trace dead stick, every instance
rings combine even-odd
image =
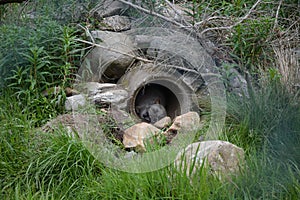
[[[262,0],[258,0],[251,8],[244,17],[242,17],[239,21],[232,25],[228,26],[220,27],[216,27],[210,28],[203,30],[200,34],[202,35],[207,32],[209,31],[218,30],[226,30],[231,29],[236,26],[238,25],[248,18],[249,16],[255,8],[261,1]]]
[[[188,26],[185,26],[182,24],[169,18],[165,16],[160,14],[153,11],[148,10],[132,3],[130,2],[128,2],[124,0],[117,0],[120,1],[122,3],[123,3],[130,6],[143,12],[147,14],[149,14],[160,18],[164,20],[172,23],[182,28],[186,28]]]

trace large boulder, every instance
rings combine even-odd
[[[84,61],[82,66],[79,71],[79,75],[83,81],[107,82],[111,82],[120,78],[125,72],[129,66],[133,63],[134,59],[134,51],[135,47],[130,37],[124,33],[120,33],[104,31],[92,31],[91,34],[92,39],[100,46],[96,46],[87,56]]]
[[[88,106],[87,105],[86,97],[84,95],[80,94],[77,95],[71,96],[66,98],[65,105],[65,109],[68,111],[75,111],[81,108],[82,107]]]
[[[184,150],[179,152],[175,160],[175,164],[176,168],[183,171],[188,176],[194,176],[197,170],[200,170],[203,166],[211,172],[209,173],[216,175],[221,179],[223,178],[227,178],[231,175],[237,173],[242,165],[244,160],[244,151],[240,148],[235,145],[225,141],[215,140],[205,141],[189,144]]]
[[[76,88],[81,92],[88,95],[88,96],[92,96],[102,92],[105,91],[116,88],[117,86],[116,84],[108,83],[90,82],[86,82],[76,85]]]
[[[205,141],[193,143],[187,146],[184,150],[179,152],[175,160],[175,164],[176,168],[183,171],[187,176],[191,176],[195,175],[196,171],[201,169],[203,166],[210,171],[210,173],[217,176],[221,179],[224,177],[226,178],[233,174],[238,173],[240,168],[243,163],[245,155],[244,150],[240,148],[235,145],[225,141],[215,140],[211,140],[209,141]]]
[[[105,17],[109,17],[111,16],[120,14],[127,10],[130,7],[127,5],[122,3],[122,2],[115,0],[105,0],[101,2],[103,3],[98,4],[98,5],[94,10],[94,15],[96,19],[101,20]]]
[[[126,90],[120,89],[113,89],[108,91],[107,91],[95,94],[95,95],[89,97],[89,98],[93,103],[101,105],[102,104],[117,104],[122,102],[126,100],[128,96],[128,92]]]
[[[102,129],[100,126],[100,124],[105,122],[105,118],[103,116],[99,115],[77,114],[72,113],[74,114],[66,114],[60,115],[53,119],[49,121],[43,126],[42,125],[41,130],[44,132],[50,133],[56,130],[63,129],[65,129],[67,132],[71,137],[75,137],[77,136],[82,139],[87,135],[85,134],[96,134],[100,137],[103,138],[105,137],[103,133]]]

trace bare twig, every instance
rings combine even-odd
[[[262,0],[257,0],[257,1],[246,14],[246,15],[239,20],[239,21],[232,25],[228,26],[218,27],[208,28],[204,30],[200,33],[202,35],[207,32],[209,31],[220,30],[229,30],[243,22],[245,20],[246,20],[256,7],[261,1]]]
[[[182,28],[185,28],[188,27],[172,19],[160,14],[153,11],[148,10],[132,3],[130,2],[128,2],[124,0],[117,0],[119,1],[134,8],[139,10],[147,14],[149,14],[160,18],[164,20],[172,23]]]
[[[143,12],[160,18],[166,21],[174,24],[185,30],[190,31],[194,30],[195,26],[190,25],[192,24],[185,25],[174,20],[158,13],[146,9],[132,3],[124,0],[117,0],[120,1],[120,2],[130,6]],[[240,24],[249,17],[249,16],[257,6],[262,0],[257,0],[256,2],[242,18],[237,22],[236,23],[229,26],[224,26],[218,27],[208,28],[204,30],[199,34],[197,34],[197,36],[202,38],[202,35],[207,32],[209,31],[222,30],[229,30],[236,26]],[[202,21],[197,23],[194,25],[198,26],[210,20],[213,20],[219,18],[223,18],[218,16],[214,16]],[[172,9],[173,9],[170,5],[171,4],[169,1],[165,0],[169,5]]]
[[[176,14],[181,17],[181,19],[184,23],[185,24],[189,26],[193,26],[191,24],[187,22],[181,14],[182,13],[178,13],[180,12],[175,8],[174,4],[167,0],[164,1],[169,5],[169,6],[175,13]]]
[[[230,18],[227,17],[217,16],[214,16],[210,17],[201,21],[194,24],[194,26],[199,26],[203,24],[208,22],[209,21],[219,19],[227,20]]]
[[[88,44],[94,46],[108,50],[114,52],[119,53],[124,55],[129,56],[133,58],[144,62],[150,63],[154,62],[153,61],[137,56],[123,52],[120,51],[112,48],[108,47],[98,44],[84,40],[78,39],[76,39],[76,41]]]
[[[277,27],[278,23],[278,19],[280,8],[282,4],[283,0],[280,0],[279,4],[277,8],[275,19],[273,30]]]
[[[290,30],[290,29],[296,25],[300,22],[300,19],[299,18],[291,24],[282,34],[282,35],[286,35]]]
[[[93,37],[88,28],[83,26],[79,24],[76,25],[83,29],[86,33],[87,36],[91,38],[89,39],[91,39],[93,44],[95,44],[95,41]]]
[[[117,0],[123,3],[141,11],[145,13],[150,15],[155,16],[173,24],[178,26],[178,27],[192,35],[197,38],[202,38],[202,36],[200,34],[196,33],[193,26],[192,25],[188,25],[188,26],[182,24],[172,19],[160,14],[153,11],[151,11],[136,5],[130,2],[128,2],[124,0]],[[202,43],[200,40],[201,45],[205,46],[205,43]]]
[[[0,0],[0,5],[4,4],[13,3],[21,3],[26,0]]]
[[[179,66],[175,65],[162,64],[158,64],[158,66],[166,67],[168,70],[168,68],[172,68],[184,71],[184,72],[188,72],[199,75],[199,74],[200,73],[195,70],[184,67]]]
[[[26,2],[24,4],[24,6],[22,6],[19,12],[19,20],[21,17],[22,13],[27,5],[28,5],[29,1],[30,0],[26,0]],[[25,0],[24,0],[24,1],[25,1]]]

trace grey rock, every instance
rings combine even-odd
[[[98,123],[104,121],[103,117],[99,115],[94,115],[76,114],[72,113],[74,114],[66,114],[60,115],[46,123],[41,129],[44,133],[45,132],[49,133],[54,131],[57,129],[65,128],[67,132],[70,137],[75,137],[79,136],[79,138],[83,139],[85,134],[88,134],[95,133],[100,136],[100,135],[105,137],[101,128]]]
[[[133,63],[134,59],[134,50],[135,48],[132,41],[130,37],[123,33],[110,32],[106,31],[92,31],[91,34],[96,43],[97,43],[103,47],[96,47],[89,53],[84,61],[82,66],[79,71],[79,75],[83,81],[90,82],[90,81],[101,82],[111,82],[114,80],[118,80],[125,72],[129,66]]]
[[[99,20],[103,19],[102,18],[111,16],[121,14],[127,10],[128,9],[128,5],[124,4],[119,1],[115,0],[105,0],[100,3],[94,11],[94,16]]]
[[[244,95],[248,96],[247,82],[245,78],[235,69],[234,68],[230,68],[228,74],[229,72],[228,83],[229,81],[228,88],[229,86],[228,90],[238,95],[238,96],[242,96]]]
[[[218,176],[221,180],[224,178],[226,179],[231,177],[229,176],[239,172],[240,167],[242,167],[244,162],[244,151],[240,148],[235,145],[225,141],[215,140],[205,141],[193,143],[188,146],[183,150],[179,152],[175,160],[175,165],[177,169],[182,171],[188,175],[186,176],[194,176],[199,169],[204,166],[209,172],[211,174]]]
[[[98,93],[109,90],[109,89],[113,89],[117,87],[117,85],[116,84],[108,83],[89,82],[88,82],[84,83],[80,83],[82,84],[75,86],[79,89],[78,90],[85,94],[86,94],[90,95],[88,96],[95,95]]]
[[[122,102],[126,99],[128,98],[128,93],[126,90],[120,89],[113,89],[115,90],[111,90],[101,93],[99,93],[94,96],[90,96],[89,98],[93,103],[98,104],[104,103],[115,104]]]
[[[161,6],[161,13],[165,16],[174,19],[174,20],[179,22],[184,23],[184,21],[188,22],[192,22],[193,18],[189,14],[193,13],[193,11],[187,8],[185,8],[175,4],[172,4],[172,7],[168,5],[164,6]]]
[[[76,95],[72,96],[66,98],[65,105],[65,109],[68,111],[75,111],[79,109],[81,107],[82,107],[86,106],[87,102],[85,97],[81,94]]]
[[[134,44],[140,49],[146,49],[150,47],[152,41],[155,40],[159,39],[160,38],[156,36],[142,35],[135,35],[134,38]]]
[[[137,155],[138,155],[135,151],[131,150],[133,151],[126,152],[124,156],[125,159],[131,159]]]
[[[112,117],[120,130],[122,131],[126,131],[125,130],[133,125],[134,125],[134,121],[131,117],[130,114],[124,111],[117,108],[113,108],[108,111],[109,116]]]
[[[131,28],[130,19],[128,18],[129,17],[116,15],[114,16],[103,18],[103,19],[100,23],[99,27],[97,27],[101,30],[108,31],[113,31],[117,32],[129,30]]]

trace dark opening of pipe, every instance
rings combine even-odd
[[[142,108],[146,106],[151,104],[158,103],[162,105],[165,108],[167,115],[173,119],[177,116],[181,114],[181,110],[179,101],[174,93],[168,88],[162,85],[153,82],[145,85],[137,89],[137,90],[133,98],[134,106],[134,110],[135,114],[143,120],[140,115],[141,109]]]

